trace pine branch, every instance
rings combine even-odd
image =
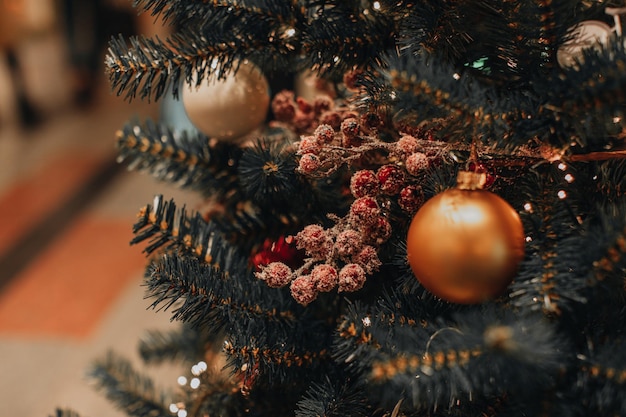
[[[166,404],[166,397],[165,393],[157,394],[152,381],[149,377],[143,375],[134,370],[130,362],[110,351],[105,357],[95,362],[89,371],[88,375],[94,382],[97,389],[104,392],[107,398],[130,416],[157,416],[167,417],[171,416]]]
[[[581,215],[587,212],[586,202],[588,198],[581,193],[574,183],[571,187],[563,178],[565,174],[555,167],[549,167],[542,178],[538,175],[529,177],[526,185],[521,179],[517,181],[529,192],[525,195],[527,208],[521,213],[524,222],[527,239],[526,250],[527,255],[520,265],[518,273],[510,288],[509,296],[513,304],[518,307],[531,310],[541,310],[548,315],[562,315],[565,311],[571,312],[587,302],[587,278],[581,275],[581,271],[585,271],[586,267],[580,264],[581,238],[584,229]]]
[[[188,326],[181,326],[180,329],[169,331],[152,330],[145,333],[139,344],[139,354],[144,362],[150,364],[158,364],[168,361],[179,361],[192,362],[204,356],[208,341],[208,337],[203,337],[204,332],[200,329],[195,329]]]
[[[624,340],[618,340],[600,349],[583,363],[579,375],[577,386],[580,387],[579,398],[585,398],[584,404],[588,413],[592,412],[597,415],[626,415],[626,364],[623,353],[624,349]]]
[[[320,383],[312,383],[302,399],[297,403],[296,417],[315,417],[319,416],[330,417],[341,417],[345,416],[362,417],[370,416],[367,404],[367,400],[364,388],[361,384],[350,381],[331,379],[327,377]]]
[[[147,120],[145,124],[141,125],[136,122],[125,125],[123,129],[117,133],[118,161],[127,163],[129,169],[147,172],[159,180],[172,183],[182,188],[187,188],[198,191],[203,195],[218,199],[222,197],[235,187],[236,178],[232,167],[227,163],[241,151],[236,147],[220,142],[210,145],[208,138],[199,134],[191,136],[185,131],[177,132],[164,125]]]
[[[470,398],[485,398],[513,393],[519,398],[523,398],[532,405],[537,392],[553,385],[560,369],[564,364],[563,346],[557,335],[538,317],[522,317],[486,310],[458,316],[455,323],[442,323],[436,331],[429,329],[430,336],[425,339],[423,334],[418,336],[415,330],[394,326],[395,339],[403,344],[395,348],[391,342],[372,352],[370,379],[389,398],[382,398],[385,403],[395,403],[403,391],[416,409],[450,407],[459,400],[462,404]]]
[[[196,258],[165,255],[151,263],[145,275],[147,297],[155,299],[150,307],[166,310],[175,306],[172,319],[191,323],[195,326],[203,326],[206,331],[215,333],[225,329],[231,331],[237,320],[247,323],[252,319],[259,320],[262,325],[276,327],[293,325],[297,315],[289,309],[295,303],[279,291],[272,290],[246,272],[245,266],[238,271],[233,268],[223,271],[217,267],[204,264]]]

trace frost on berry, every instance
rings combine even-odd
[[[398,202],[399,206],[404,210],[409,213],[413,213],[417,211],[421,206],[424,202],[424,196],[421,187],[414,185],[409,185],[401,190],[399,195]]]
[[[310,174],[313,173],[320,168],[321,164],[320,158],[316,155],[312,153],[306,153],[300,157],[299,163],[298,170],[306,174]]]
[[[341,114],[336,111],[330,110],[322,113],[319,118],[319,123],[322,124],[328,125],[335,129],[339,130],[341,125],[342,119]]]
[[[315,289],[315,285],[312,280],[310,276],[306,275],[298,277],[292,281],[290,288],[292,296],[299,304],[306,306],[317,298],[319,292]]]
[[[315,266],[311,272],[310,277],[313,283],[316,290],[320,292],[328,292],[337,286],[338,282],[338,274],[336,269],[330,265],[326,264],[320,264]]]
[[[402,170],[398,167],[394,165],[385,165],[378,169],[376,174],[380,182],[380,190],[385,194],[390,195],[394,195],[398,193],[405,184],[405,176]]]
[[[361,233],[351,229],[347,229],[338,234],[335,243],[334,247],[338,255],[342,257],[350,256],[355,254],[360,248],[362,244],[362,237]]]
[[[298,144],[298,153],[301,154],[311,153],[316,154],[320,152],[321,148],[320,144],[314,136],[303,136]]]
[[[326,230],[321,225],[308,225],[296,235],[296,244],[298,249],[303,249],[311,256],[321,259],[325,258],[332,248],[332,241]]]
[[[353,196],[357,198],[368,196],[375,196],[378,194],[380,187],[380,181],[374,172],[370,170],[359,170],[352,175],[350,182],[350,189]]]
[[[420,152],[416,152],[408,156],[405,162],[406,169],[409,174],[413,175],[417,175],[419,174],[428,168],[430,163],[428,158],[425,154]]]
[[[332,98],[326,95],[320,95],[315,98],[313,105],[315,113],[319,115],[323,113],[334,109],[334,103]]]
[[[356,118],[346,118],[341,124],[341,133],[347,138],[354,138],[358,136],[360,132],[360,124]]]
[[[296,113],[296,104],[294,98],[294,93],[287,90],[283,90],[275,95],[272,101],[271,107],[275,118],[279,121],[291,121],[295,117]]]
[[[365,272],[362,267],[357,264],[352,263],[346,265],[340,270],[339,275],[339,291],[352,292],[356,291],[362,288],[365,282],[366,278]]]
[[[396,143],[396,148],[395,152],[403,159],[414,153],[418,152],[419,148],[419,144],[416,138],[412,136],[408,135],[403,135]]]
[[[323,124],[318,126],[315,130],[313,134],[319,143],[327,143],[325,144],[331,143],[334,139],[335,133],[333,129],[330,125]]]
[[[257,278],[264,280],[269,287],[278,288],[286,286],[292,279],[293,272],[291,268],[285,264],[281,262],[271,262],[266,266],[259,272],[255,274]]]
[[[368,245],[364,245],[362,248],[353,258],[354,263],[358,264],[364,269],[366,273],[370,274],[378,270],[382,263],[379,258],[376,249],[372,246]]]
[[[375,199],[371,197],[362,197],[355,200],[350,207],[350,221],[356,228],[364,228],[376,224],[380,215],[381,211],[379,206]]]
[[[368,241],[380,245],[387,241],[391,237],[392,231],[391,225],[387,219],[381,216],[380,216],[372,226],[368,230]]]

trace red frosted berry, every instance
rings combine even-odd
[[[339,256],[350,256],[355,254],[361,248],[362,242],[362,237],[360,233],[352,229],[348,229],[338,234],[334,246],[336,251]]]
[[[314,136],[303,136],[300,141],[298,145],[299,151],[300,154],[304,154],[309,153],[316,154],[320,152],[321,148],[320,144]]]
[[[332,110],[334,107],[334,103],[331,97],[324,95],[320,95],[315,98],[313,106],[315,113],[319,115],[325,112]]]
[[[315,286],[310,276],[299,276],[291,282],[290,290],[293,298],[300,304],[306,306],[317,298],[318,292],[315,288]]]
[[[293,272],[291,268],[285,264],[281,262],[271,262],[260,272],[256,274],[257,278],[264,280],[269,287],[277,288],[282,287],[288,284],[292,279]]]
[[[415,213],[421,206],[424,202],[424,196],[421,187],[413,185],[409,185],[401,190],[399,195],[398,202],[399,206],[404,210],[410,213]]]
[[[419,152],[415,152],[408,156],[405,162],[406,168],[408,173],[412,175],[418,175],[429,167],[430,162],[428,157],[423,153]]]
[[[331,126],[324,124],[320,124],[315,130],[313,134],[319,143],[331,143],[334,139],[335,132]]]
[[[350,292],[356,291],[362,288],[366,280],[366,276],[365,272],[362,267],[357,264],[352,263],[346,265],[340,270],[339,275],[339,292],[343,291]]]
[[[339,130],[341,125],[342,120],[341,116],[338,112],[334,111],[326,111],[321,114],[319,118],[320,124],[325,124],[330,126],[334,129]]]
[[[313,112],[313,108],[312,104],[305,99],[301,97],[296,98],[296,103],[298,107],[298,110],[306,114],[311,113]]]
[[[378,220],[381,211],[379,206],[375,199],[371,197],[362,197],[355,200],[352,204],[350,210],[350,220],[352,224],[358,228],[368,227],[374,225]]]
[[[326,264],[319,264],[313,268],[310,276],[316,290],[320,292],[328,292],[337,286],[338,282],[338,274],[335,268],[330,265]]]
[[[378,256],[378,254],[375,248],[369,245],[365,245],[353,258],[354,263],[359,264],[366,272],[370,274],[377,270],[382,264]]]
[[[380,245],[385,242],[390,238],[392,233],[392,229],[391,225],[388,220],[383,217],[378,217],[375,223],[371,227],[367,236],[369,241],[373,242],[377,245]]]
[[[345,138],[350,139],[355,138],[359,135],[360,131],[360,124],[356,118],[346,118],[341,124],[341,131]]]
[[[309,174],[314,172],[321,167],[321,161],[319,157],[312,153],[305,153],[300,159],[299,164],[299,168],[298,168],[301,172]]]
[[[332,247],[332,242],[328,233],[321,225],[308,225],[296,235],[296,244],[298,249],[304,249],[309,255],[316,256],[323,258],[327,255]]]
[[[416,138],[412,136],[408,135],[403,135],[396,143],[396,153],[404,159],[410,155],[419,151],[419,144]]]
[[[387,165],[380,167],[376,174],[380,183],[380,189],[384,194],[391,195],[397,194],[405,184],[405,176],[402,170],[398,167],[394,165]]]
[[[376,196],[380,189],[380,183],[376,174],[370,170],[361,170],[354,173],[351,178],[350,185],[350,189],[353,196],[357,198],[368,196]]]
[[[275,95],[274,99],[272,101],[272,111],[276,120],[285,122],[286,121],[291,121],[295,117],[296,111],[296,107],[294,97],[294,93],[287,90],[283,90]]]

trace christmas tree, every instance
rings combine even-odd
[[[107,396],[130,415],[141,416],[611,416],[626,415],[626,174],[624,134],[626,95],[626,51],[621,26],[622,1],[525,0],[409,1],[241,0],[221,1],[137,0],[134,5],[176,28],[168,39],[112,39],[105,63],[113,90],[129,99],[157,100],[167,93],[181,98],[197,133],[150,121],[132,121],[118,133],[119,156],[129,167],[200,193],[207,205],[185,208],[160,195],[140,210],[133,243],[144,244],[149,260],[144,282],[150,307],[167,311],[182,324],[178,333],[149,333],[139,344],[143,360],[152,365],[168,360],[187,362],[191,370],[169,394],[155,393],[152,383],[115,352],[96,362],[90,373]]]

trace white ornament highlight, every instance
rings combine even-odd
[[[203,81],[198,87],[185,85],[182,90],[182,102],[189,119],[199,131],[211,138],[236,141],[257,128],[264,122],[269,108],[270,101],[268,81],[258,68],[248,61],[242,61],[236,74],[230,74],[225,79],[214,81]]]

